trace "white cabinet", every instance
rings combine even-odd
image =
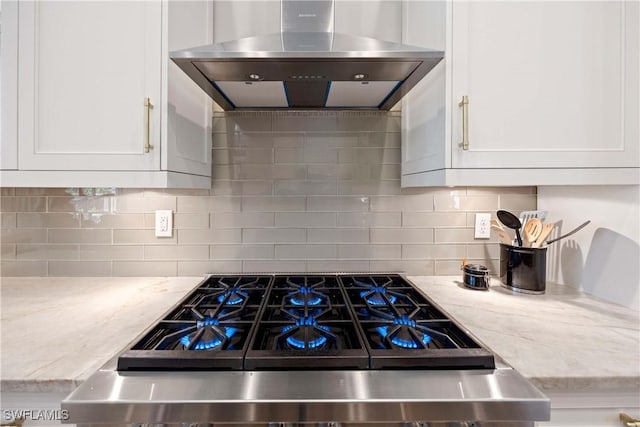
[[[446,50],[445,60],[417,87],[407,96],[403,106],[403,186],[440,185],[522,185],[631,184],[640,182],[640,135],[638,121],[640,92],[638,68],[640,4],[636,2],[616,1],[542,2],[420,2],[408,1],[405,5],[404,42]],[[466,111],[459,104],[465,95],[468,100]],[[466,150],[461,144],[466,133],[468,137]]]
[[[18,30],[18,2],[0,2],[1,11],[0,20],[0,138],[0,169],[17,169],[17,86],[18,73],[17,62],[18,54],[17,50]]]
[[[206,2],[129,1],[125,2],[46,1],[48,2],[18,2],[17,83],[17,170],[2,172],[2,186],[49,186],[198,187],[209,188],[211,171],[210,132],[211,101],[169,61],[169,49],[210,43],[212,12]]]
[[[638,399],[638,390],[613,388],[604,390],[584,390],[580,391],[572,390],[563,390],[543,391],[551,400],[551,418],[549,422],[536,423],[536,427],[621,427],[625,425],[620,419],[620,413],[624,413],[634,420],[640,418],[640,403]]]

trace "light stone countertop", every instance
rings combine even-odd
[[[1,392],[70,392],[128,344],[154,321],[201,281],[203,277],[181,277],[159,278],[130,277],[62,278],[30,277],[10,278],[0,278],[0,339]]]
[[[467,289],[458,277],[408,277],[411,281],[426,293],[436,303],[509,364],[543,390],[611,390],[619,388],[637,390],[640,397],[640,313],[633,310],[586,295],[568,286],[548,284],[545,295],[515,293],[499,285],[499,279],[492,278],[490,290],[486,291]]]
[[[465,288],[458,277],[451,276],[433,277],[412,276],[407,277],[490,349],[543,390],[602,390],[615,389],[640,390],[640,313],[582,294],[568,287],[548,284],[546,295],[515,294],[499,286],[494,278],[490,291],[478,291]],[[2,278],[0,289],[1,306],[0,341],[1,391],[6,392],[69,392],[116,354],[201,281],[203,277],[121,278],[34,278]]]

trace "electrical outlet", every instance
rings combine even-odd
[[[155,237],[172,237],[172,227],[173,229],[172,220],[172,210],[155,210]]]
[[[474,238],[479,239],[486,239],[490,238],[490,229],[491,213],[476,213],[475,220],[475,225]]]

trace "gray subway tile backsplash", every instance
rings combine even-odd
[[[167,237],[157,238],[152,228],[146,229],[113,229],[113,243],[117,245],[132,244],[176,244],[177,242],[176,232],[174,231],[173,237]]]
[[[242,243],[302,243],[306,242],[306,229],[302,228],[246,228],[242,230]]]
[[[105,261],[114,260],[144,260],[144,245],[122,245],[114,244],[112,245],[87,245],[79,246],[78,258],[82,260],[101,260]]]
[[[177,276],[177,260],[168,261],[164,260],[165,261],[112,261],[112,276]]]
[[[365,212],[369,210],[369,196],[365,195],[360,196],[309,196],[307,199],[307,209],[310,211],[347,212],[356,211],[361,212]]]
[[[337,217],[338,223],[338,227],[357,227],[368,228],[391,227],[399,227],[402,223],[402,212],[339,212]]]
[[[81,217],[81,227],[86,228],[112,228],[124,229],[128,228],[135,229],[146,228],[145,215],[144,213],[130,214],[108,214],[98,213],[94,214],[88,213],[89,214],[77,215]],[[65,215],[69,216],[75,214],[57,214],[60,215]]]
[[[241,235],[242,237],[241,229],[235,228],[233,229],[210,229],[206,230],[196,229],[189,229],[177,230],[178,238],[179,245],[190,244],[226,243],[241,243]]]
[[[407,228],[414,227],[465,227],[467,224],[467,214],[464,212],[449,212],[445,213],[437,212],[402,212],[402,226]]]
[[[16,249],[16,259],[23,260],[76,260],[79,256],[79,249],[78,245],[53,245],[31,244],[17,244]]]
[[[186,245],[144,245],[144,260],[150,260],[209,260],[209,245]]]
[[[8,228],[0,230],[0,241],[2,244],[19,243],[30,243],[34,244],[39,243],[47,243],[47,229],[41,228]]]
[[[391,259],[401,259],[401,245],[397,244],[342,244],[337,246],[338,251],[337,254],[339,259],[368,259],[372,260]]]
[[[307,230],[307,241],[310,243],[369,243],[369,230],[365,228],[313,228]]]
[[[256,228],[273,227],[275,212],[238,212],[236,213],[210,213],[210,228]]]
[[[14,244],[0,244],[0,259],[5,260],[12,260],[16,259],[16,245]]]
[[[275,212],[275,226],[281,228],[298,228],[302,227],[306,228],[331,227],[336,227],[336,212]]]
[[[0,211],[5,212],[46,212],[46,197],[15,196],[2,196],[0,199]]]
[[[433,241],[434,230],[430,228],[413,228],[409,229],[397,228],[379,228],[379,229],[370,229],[370,239],[372,243],[416,243],[425,242],[429,243]]]
[[[423,275],[458,275],[461,258],[495,269],[498,264],[499,246],[496,240],[474,240],[473,235],[474,213],[507,209],[516,212],[537,208],[536,187],[400,188],[401,132],[400,113],[332,112],[246,113],[216,113],[213,124],[212,181],[210,190],[170,189],[2,188],[0,194],[1,261],[2,276],[72,276],[85,275],[104,276],[200,276],[207,273],[238,272],[338,272],[395,271]],[[174,210],[174,234],[169,239],[154,236],[155,209]]]
[[[81,261],[48,261],[48,268],[49,276],[70,276],[93,277],[112,276],[112,270],[111,261],[90,261],[85,260]]]
[[[40,228],[76,228],[80,226],[81,222],[81,215],[77,213],[41,213],[21,212],[16,214],[17,218],[17,227]]]
[[[4,229],[15,228],[17,227],[17,215],[16,213],[6,212],[0,212],[0,229]]]
[[[233,260],[265,260],[274,259],[274,244],[214,244],[209,247],[210,259]]]
[[[21,276],[48,276],[47,261],[19,261],[5,260],[4,257],[0,263],[0,276],[4,277]]]
[[[334,195],[337,191],[337,184],[335,181],[315,180],[276,180],[274,183],[274,194],[278,196],[281,195],[285,196],[304,195]]]

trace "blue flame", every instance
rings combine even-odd
[[[223,303],[226,297],[227,299],[226,303],[232,305],[236,305],[241,303],[247,295],[247,293],[238,288],[230,288],[220,295],[217,297],[218,302]]]
[[[294,292],[304,295],[310,295],[314,292],[311,288],[305,287],[301,287]],[[317,305],[322,302],[322,298],[317,296],[312,299],[307,298],[306,305]],[[291,297],[290,300],[292,304],[300,306],[305,306],[305,298],[300,299],[300,298]]]
[[[417,349],[418,345],[414,341],[401,338],[397,336],[391,337],[391,342],[396,345],[400,347],[413,349]],[[415,328],[417,324],[414,320],[410,319],[406,315],[402,315],[402,316],[398,318],[394,318],[393,323],[396,325],[407,326],[413,328]],[[375,328],[382,337],[387,337],[389,333],[389,326],[382,326]],[[422,335],[421,342],[426,345],[430,342],[432,338],[428,335],[419,331]]]
[[[410,319],[406,314],[398,318],[394,318],[393,323],[397,325],[403,325],[412,327],[416,328],[416,324],[415,320]]]
[[[202,341],[198,342],[194,348],[196,350],[205,350],[215,348],[220,346],[223,342],[223,340],[217,337],[216,337],[209,341]],[[204,320],[198,321],[196,325],[198,329],[207,326],[215,326],[219,325],[219,320],[215,318],[205,318]],[[221,327],[224,331],[225,336],[229,339],[233,337],[237,331],[237,328],[226,326]],[[180,338],[181,344],[188,348],[191,343],[191,339],[189,335],[186,335]]]
[[[293,335],[286,338],[288,344],[295,348],[302,349],[308,348],[310,349],[319,347],[325,344],[327,340],[327,337],[321,335],[314,339],[307,342],[296,338]],[[294,329],[295,328],[303,326],[313,326],[326,331],[330,331],[329,327],[325,325],[318,325],[316,320],[311,315],[297,320],[295,325],[287,325],[282,328],[282,333],[285,333]]]
[[[386,294],[387,289],[383,287],[372,286],[368,289],[361,292],[359,297],[365,298],[367,302],[372,305],[386,305],[387,303],[381,294]],[[393,295],[388,295],[389,302],[393,304],[397,298]]]

